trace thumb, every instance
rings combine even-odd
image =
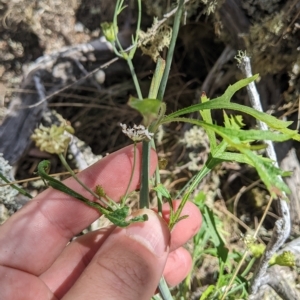
[[[148,214],[148,221],[133,224],[124,229],[120,228],[116,228],[97,252],[89,264],[76,282],[63,299],[66,300],[87,299],[91,300],[96,299],[142,299],[149,300],[155,292],[164,268],[168,255],[169,249],[170,233],[165,221],[154,212],[147,209],[142,209],[137,214]]]

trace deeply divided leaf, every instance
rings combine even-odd
[[[161,103],[162,102],[156,99],[144,99],[142,100],[132,97],[129,100],[129,106],[137,110],[143,116],[144,120],[144,124],[145,126],[149,126],[151,122],[157,118],[159,110]]]

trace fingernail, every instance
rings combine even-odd
[[[170,233],[166,223],[156,213],[151,210],[145,209],[137,211],[137,215],[146,214],[148,215],[148,220],[144,222],[135,223],[130,225],[126,230],[126,235],[132,239],[138,242],[144,246],[155,255],[159,257],[166,253],[168,250],[170,238]]]

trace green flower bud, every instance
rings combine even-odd
[[[279,255],[274,255],[271,259],[269,263],[271,265],[277,264],[278,265],[285,266],[294,267],[296,262],[295,255],[290,251],[285,251]]]
[[[106,194],[103,187],[99,185],[97,185],[95,189],[95,193],[100,197],[106,197]]]
[[[254,257],[258,258],[262,256],[262,255],[265,250],[265,245],[261,244],[249,244],[247,245],[250,252],[252,253],[253,257]]]
[[[103,22],[105,23],[101,23],[101,27],[103,32],[104,37],[105,35],[106,40],[112,43],[113,42],[116,40],[116,36],[118,33],[118,26],[111,22]]]

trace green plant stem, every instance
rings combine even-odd
[[[223,161],[220,157],[225,150],[227,145],[225,142],[221,142],[214,150],[209,156],[207,161],[196,176],[193,177],[184,188],[177,196],[177,200],[182,194],[184,190],[188,190],[187,191],[183,196],[182,200],[176,212],[175,212],[173,216],[170,216],[170,219],[169,226],[171,230],[178,221],[179,218],[181,213],[184,206],[188,200],[192,192],[198,185],[202,180],[212,169]]]
[[[231,288],[236,277],[242,265],[246,258],[249,253],[250,252],[246,250],[243,255],[241,259],[232,276],[225,290],[223,295],[222,296],[221,300],[225,300],[228,293]]]
[[[143,98],[140,87],[136,74],[134,68],[132,61],[129,57],[126,60],[130,70],[132,78],[133,78],[134,83],[137,94],[139,99],[142,100]]]
[[[115,8],[113,19],[114,29],[114,35],[116,39],[116,42],[118,46],[122,52],[124,51],[119,40],[117,36],[118,32],[116,30],[117,25],[118,21],[117,22],[118,15],[121,11],[122,6],[124,2],[124,0],[117,0],[117,2]],[[113,46],[115,54],[120,57],[123,57],[121,53],[116,49],[115,44],[114,42],[113,45]]]
[[[156,67],[151,83],[151,84],[148,96],[149,99],[156,99],[157,97],[158,92],[164,72],[165,68],[165,60],[160,57],[157,60]],[[161,100],[160,98],[159,100]]]
[[[168,287],[166,282],[163,276],[162,276],[159,283],[159,286],[158,286],[160,294],[163,300],[173,300],[173,298]]]
[[[173,27],[172,36],[169,49],[168,51],[166,64],[164,66],[164,73],[163,73],[161,82],[157,94],[157,99],[162,100],[163,98],[167,82],[173,57],[174,50],[176,41],[178,34],[182,12],[183,12],[184,0],[179,0],[178,9],[176,13]],[[161,297],[165,300],[169,300],[173,299],[173,298],[167,285],[163,276],[161,279],[158,288],[160,292]],[[161,200],[159,200],[158,203],[162,204]]]
[[[149,173],[150,153],[150,142],[144,140],[142,143],[142,154],[141,175],[141,179],[140,198],[140,208],[149,208]]]
[[[14,184],[11,184],[10,183],[10,182],[4,175],[0,173],[0,178],[5,182],[9,184],[10,184],[11,185],[10,186],[16,190],[21,194],[31,199],[33,198],[30,194],[23,189]]]
[[[184,6],[184,0],[179,0],[177,12],[176,11],[173,27],[171,40],[167,56],[165,69],[159,89],[157,98],[161,100],[162,100],[164,95],[168,79],[174,52],[176,42],[179,30],[182,15]]]
[[[129,190],[133,177],[135,169],[136,161],[136,142],[134,142],[134,150],[133,163],[132,170],[129,182],[124,196],[122,201],[125,202],[126,199],[128,195]]]
[[[150,89],[148,96],[149,99],[155,99],[157,96],[158,91],[161,81],[165,68],[165,61],[161,58],[159,57],[157,61],[156,67],[153,78],[152,79]],[[158,212],[161,216],[162,212],[162,197],[161,193],[157,192],[158,204]],[[161,182],[160,179],[159,168],[157,165],[155,172],[155,177],[156,185],[157,185]],[[151,147],[156,151],[156,147],[153,138],[151,141]]]
[[[244,271],[242,272],[241,277],[243,277],[247,276],[247,275],[251,269],[254,264],[256,260],[256,259],[257,258],[253,257],[248,264]]]
[[[110,206],[112,205],[111,204],[107,202],[107,201],[100,197],[94,192],[89,188],[81,181],[79,179],[75,173],[70,167],[65,159],[64,155],[62,153],[58,154],[58,155],[61,161],[65,168],[69,171],[71,175],[82,187],[99,200],[102,204],[103,205],[107,206],[105,207],[110,207],[113,209],[115,208]],[[117,204],[115,204],[116,206],[117,208]],[[114,203],[113,201],[112,203]]]
[[[159,215],[162,215],[162,203],[163,205],[162,197],[161,193],[157,192],[157,196],[158,200],[157,203],[157,207]],[[155,181],[156,185],[159,185],[161,183],[159,171],[159,167],[157,165],[155,172]],[[155,151],[156,149],[155,144],[153,140],[151,142],[151,146]]]
[[[125,59],[129,67],[134,83],[137,94],[139,99],[142,100],[143,98],[140,87],[134,68],[132,61],[132,58],[136,50],[137,46],[138,39],[141,21],[141,0],[138,0],[138,16],[137,27],[135,35],[133,49],[131,49],[128,55],[125,52],[117,36],[117,32],[115,31],[114,33],[116,37],[116,43],[120,50],[117,49],[115,43],[113,43],[113,45],[114,51],[116,55]],[[114,26],[114,30],[115,30],[115,26],[117,26],[117,19],[124,2],[124,0],[118,0],[116,6],[113,19]]]
[[[62,192],[85,203],[87,205],[96,209],[100,213],[107,210],[101,207],[101,206],[98,202],[94,202],[89,200],[80,194],[68,187],[60,181],[52,177],[47,174],[50,168],[50,162],[46,160],[43,161],[38,164],[38,173],[39,175],[42,179],[47,181],[49,186],[53,187],[53,188]]]
[[[143,141],[142,146],[142,163],[141,178],[140,201],[140,208],[146,207],[147,209],[149,206],[149,173],[150,153],[151,145],[155,150],[155,144],[152,139],[151,144],[147,141]],[[157,95],[162,75],[165,67],[165,63],[163,59],[158,59],[154,75],[152,79],[151,85],[148,96],[149,99],[155,99]],[[162,210],[162,197],[158,194],[158,210],[160,214]],[[159,170],[157,166],[155,174],[156,178],[157,185],[160,181]]]
[[[194,176],[178,194],[176,197],[177,199],[181,197],[183,192],[188,189],[187,193],[191,193],[198,185],[207,174],[217,165],[223,161],[219,158],[225,150],[227,145],[226,143],[222,142],[215,149],[209,156],[208,159],[205,164],[201,169],[198,174]]]
[[[141,4],[141,0],[137,0],[138,6],[138,18],[137,23],[135,36],[134,41],[134,48],[131,50],[130,51],[129,55],[131,59],[132,59],[134,55],[138,44],[139,34],[141,22],[142,13]]]

